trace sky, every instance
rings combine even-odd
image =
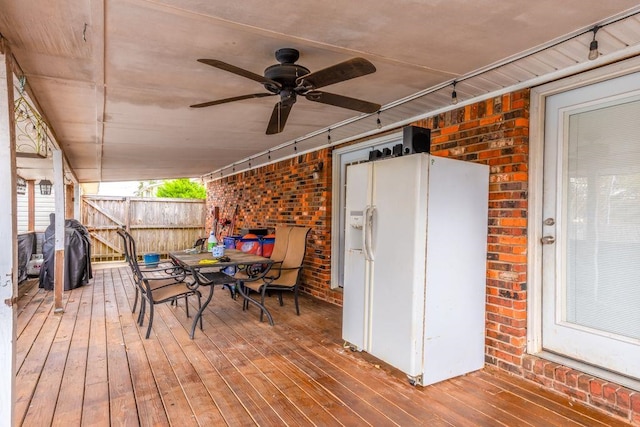
[[[101,182],[99,188],[98,195],[109,196],[133,196],[139,185],[139,181],[130,181],[126,182]]]

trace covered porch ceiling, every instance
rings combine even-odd
[[[459,80],[458,93],[469,99],[585,61],[592,36],[590,29],[639,11],[636,0],[498,1],[494,0],[370,1],[364,3],[341,0],[296,3],[250,0],[237,2],[166,0],[21,0],[0,0],[0,33],[6,40],[33,95],[79,183],[204,176],[255,156],[258,165],[258,155],[299,140],[302,151],[327,142],[326,134],[314,141],[314,136],[360,117],[360,125],[347,134],[336,133],[332,142],[376,130],[376,118],[382,117],[384,129],[450,104],[451,82]],[[262,75],[265,68],[276,63],[273,52],[286,46],[300,50],[299,62],[313,72],[354,57],[363,57],[376,65],[376,73],[326,87],[329,92],[373,102],[382,105],[380,117],[299,98],[282,133],[264,134],[277,97],[256,98],[198,109],[188,108],[191,104],[266,91],[259,83],[196,61],[200,58],[213,58]],[[632,47],[640,37],[639,22],[635,17],[621,32],[601,30],[598,34],[603,54]],[[491,79],[470,79],[479,72],[575,38],[574,47],[549,50],[546,57],[500,73]],[[433,93],[433,99],[403,111],[393,108],[416,94]],[[21,172],[25,179],[41,179],[35,166]]]

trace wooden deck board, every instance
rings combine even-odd
[[[216,369],[228,388],[238,398],[236,410],[243,408],[255,423],[261,425],[282,425],[283,421],[268,403],[251,384],[251,382],[236,367],[233,360],[229,360],[226,356],[215,343],[215,342],[203,334],[202,338],[198,340],[198,344],[204,356]],[[227,389],[222,391],[226,393]]]
[[[60,396],[59,391],[70,347],[72,337],[80,304],[81,289],[66,299],[64,309],[68,316],[56,315],[60,320],[54,339],[48,353],[31,401],[28,415],[24,420],[24,425],[37,425],[40,419],[52,419],[55,411],[57,400],[50,398],[52,391],[54,396]]]
[[[528,401],[520,397],[507,392],[498,387],[493,387],[489,384],[482,388],[477,388],[477,383],[467,377],[464,376],[459,378],[454,379],[449,382],[459,390],[458,394],[464,398],[470,394],[476,399],[480,401],[484,400],[500,410],[505,411],[517,417],[518,421],[513,423],[529,425],[565,426],[567,427],[580,425],[579,423],[561,416],[551,411],[532,404]]]
[[[15,410],[17,420],[21,423],[28,414],[26,410],[30,410],[31,401],[37,387],[60,321],[62,317],[54,314],[50,306],[41,305],[32,319],[32,325],[26,328],[30,332],[23,334],[34,341],[20,345],[20,338],[18,342],[18,353],[16,357],[20,361],[16,363],[18,384],[16,395]],[[57,399],[57,391],[53,397]],[[53,301],[52,297],[47,299]]]
[[[250,347],[247,345],[238,346],[238,341],[234,340],[233,344],[225,335],[230,331],[221,331],[221,326],[207,325],[207,331],[211,330],[214,334],[214,344],[223,355],[232,363],[234,368],[240,372],[250,386],[258,393],[285,424],[308,425],[312,425],[311,421],[295,406],[275,383],[275,376],[273,376],[274,383],[268,379],[272,377],[258,367],[259,363],[256,364],[250,357],[251,355]],[[272,419],[276,423],[276,417]]]
[[[17,322],[17,334],[18,340],[16,348],[16,368],[20,369],[27,355],[31,350],[37,338],[41,332],[42,327],[52,311],[53,294],[50,292],[39,291],[31,300],[30,307],[26,307],[24,311],[18,315]]]
[[[127,291],[133,287],[132,279],[125,269],[116,269],[119,278],[114,285],[116,298],[120,307],[122,332],[129,365],[130,374],[134,391],[135,400],[139,425],[144,426],[164,426],[169,424],[162,400],[151,367],[151,363],[145,350],[141,333],[136,324],[136,316],[131,313],[133,297],[127,295]]]
[[[500,372],[479,372],[478,377],[487,382],[501,385],[507,391],[517,394],[532,403],[537,404],[564,416],[568,419],[576,421],[582,425],[595,426],[623,426],[628,424],[616,418],[611,417],[595,409],[571,402],[568,398],[545,389],[527,381],[512,382],[510,377]]]
[[[320,410],[315,401],[299,386],[279,369],[270,357],[261,352],[242,336],[236,333],[232,328],[234,323],[228,324],[219,318],[218,326],[206,327],[205,333],[217,342],[223,352],[243,359],[245,366],[252,366],[253,371],[248,367],[249,372],[261,373],[262,377],[254,374],[252,383],[254,387],[265,388],[261,383],[267,384],[268,387],[273,387],[273,393],[279,397],[280,401],[276,401],[274,409],[278,411],[277,407],[289,406],[296,409],[289,412],[289,416],[293,416],[299,425],[310,425],[314,422],[324,425],[331,425],[336,423],[335,419],[325,411]],[[210,329],[213,335],[209,335]]]
[[[91,373],[86,375],[85,379],[82,421],[84,425],[99,426],[108,426],[110,418],[108,362],[106,335],[105,300],[105,284],[114,285],[111,281],[105,282],[104,277],[105,270],[97,270],[93,282],[93,293],[89,334],[87,366]]]
[[[181,346],[186,359],[190,362],[198,374],[224,420],[230,425],[248,425],[254,422],[247,412],[243,411],[238,411],[238,401],[237,397],[227,383],[215,366],[208,359],[202,349],[195,340],[190,340],[187,331],[183,328],[179,320],[174,316],[165,316],[167,326]],[[185,317],[185,325],[190,325],[192,320]]]
[[[219,425],[224,424],[224,419],[218,408],[215,404],[196,368],[186,353],[192,349],[187,344],[187,348],[182,347],[171,333],[170,328],[164,321],[171,318],[175,319],[174,313],[169,313],[165,310],[158,310],[160,318],[154,320],[154,328],[158,333],[157,337],[168,360],[178,380],[191,409],[194,418],[199,425]]]
[[[363,373],[355,367],[353,363],[348,363],[333,351],[329,350],[323,345],[316,345],[321,339],[315,328],[307,328],[308,322],[303,322],[297,327],[295,332],[286,325],[276,325],[283,330],[278,336],[278,341],[267,343],[279,349],[288,347],[292,341],[296,344],[290,346],[297,351],[292,358],[292,362],[303,360],[308,360],[308,356],[304,351],[300,351],[301,347],[312,352],[315,348],[314,366],[305,366],[312,371],[305,371],[314,378],[316,372],[313,368],[319,368],[322,373],[330,372],[334,375],[329,379],[323,378],[318,381],[335,381],[330,388],[335,393],[337,389],[342,391],[340,385],[344,383],[348,384],[349,392],[341,395],[344,405],[353,406],[353,396],[349,393],[355,393],[359,399],[363,399],[375,407],[384,408],[384,416],[377,412],[372,412],[370,408],[358,406],[362,417],[370,422],[374,420],[376,425],[382,425],[385,418],[389,418],[391,422],[400,425],[430,425],[432,420],[436,417],[424,408],[420,408],[413,404],[416,410],[414,418],[396,406],[396,402],[402,399],[403,391],[408,390],[412,392],[417,390],[406,383],[400,383],[401,389],[395,387],[397,383],[378,382],[369,375],[360,381],[358,377]],[[262,334],[256,333],[250,328],[244,333],[260,341]],[[377,393],[382,390],[387,391],[387,400]],[[230,324],[248,325],[247,322],[235,321]],[[338,347],[338,353],[346,354],[342,349]],[[297,323],[294,316],[289,323]],[[333,365],[324,358],[333,360]],[[343,371],[340,367],[345,367]]]
[[[114,283],[113,287],[105,286],[105,308],[107,355],[110,419],[111,424],[125,426],[137,424],[138,420],[131,378],[120,318],[130,314],[130,310],[123,306],[122,310],[118,307],[115,289],[118,285],[119,275],[113,276],[114,270],[100,270]]]
[[[252,324],[243,320],[246,315],[243,311],[222,309],[218,311],[220,319],[228,326],[238,331],[238,336],[261,348],[265,358],[273,357],[277,352],[281,366],[285,365],[305,376],[324,391],[324,398],[331,396],[335,399],[329,402],[331,409],[342,408],[348,408],[347,419],[337,418],[346,425],[354,423],[364,424],[365,420],[356,411],[358,404],[354,407],[345,402],[334,389],[327,388],[322,382],[333,380],[330,376],[323,372],[319,374],[314,369],[314,365],[310,368],[301,361],[301,356],[296,351],[300,349],[299,344],[302,337],[298,335],[292,339],[283,333],[287,326],[278,324],[273,329],[265,323]],[[264,334],[263,330],[276,329],[276,334]],[[377,423],[382,423],[384,416],[378,418]],[[233,316],[226,320],[225,316]],[[317,399],[323,399],[318,394]],[[371,409],[366,407],[365,411]]]
[[[82,418],[82,401],[84,397],[84,386],[87,369],[87,361],[93,290],[91,286],[84,286],[73,291],[73,298],[78,300],[79,306],[75,316],[75,323],[73,333],[69,340],[70,345],[57,399],[53,425],[80,425]],[[67,310],[63,316],[65,319],[74,315]]]
[[[422,408],[417,408],[415,403],[405,407],[410,411],[405,411],[397,402],[405,400],[403,394],[404,390],[396,388],[394,384],[379,381],[373,376],[369,375],[363,376],[363,372],[356,364],[352,363],[354,359],[345,360],[345,356],[350,356],[339,346],[341,340],[330,340],[336,345],[330,350],[323,344],[318,346],[318,342],[327,341],[326,336],[318,332],[314,325],[325,331],[330,330],[334,337],[339,337],[340,329],[334,327],[335,321],[329,322],[332,328],[325,328],[322,322],[309,322],[294,316],[287,325],[278,325],[283,329],[276,346],[280,348],[290,346],[295,352],[294,359],[302,357],[313,361],[314,365],[322,371],[332,374],[332,378],[339,382],[348,384],[350,391],[355,393],[360,397],[364,397],[372,406],[385,408],[385,416],[402,425],[413,425],[428,424],[431,417],[429,413]],[[414,387],[403,387],[414,392]],[[259,335],[253,334],[254,339],[260,339]],[[293,341],[296,345],[290,345]]]
[[[325,415],[319,420],[314,418],[314,422],[326,421],[329,426],[338,419],[347,421],[346,425],[362,424],[364,421],[348,408],[342,402],[311,378],[295,367],[289,358],[285,346],[279,346],[276,340],[280,339],[277,335],[260,333],[263,331],[269,331],[269,327],[264,324],[253,324],[246,321],[246,314],[239,310],[228,309],[215,310],[221,328],[225,328],[228,335],[233,331],[232,339],[244,346],[243,350],[255,354],[259,353],[265,360],[269,360],[275,366],[289,379],[300,385],[299,389],[311,399],[314,410],[321,408],[331,416],[332,420]],[[203,333],[209,334],[208,326]],[[245,345],[245,341],[250,345]]]
[[[305,296],[301,297],[301,315],[296,317],[290,296],[285,296],[285,307],[279,307],[275,297],[267,302],[277,324],[273,327],[259,322],[256,307],[243,312],[241,302],[230,299],[228,293],[217,289],[212,302],[204,314],[204,330],[196,330],[195,340],[188,337],[193,318],[186,318],[183,301],[177,306],[157,305],[151,339],[144,339],[146,325],[139,327],[131,310],[134,295],[131,275],[125,267],[95,270],[91,284],[64,293],[65,314],[52,314],[52,292],[36,288],[27,289],[18,304],[17,385],[15,425],[142,425],[149,426],[272,425],[479,426],[567,426],[628,425],[597,410],[583,406],[553,392],[490,368],[426,387],[412,387],[402,373],[367,354],[342,348],[340,308]],[[190,301],[195,314],[195,299]]]
[[[153,333],[153,339],[143,339],[143,344],[148,358],[151,363],[152,372],[163,402],[165,411],[170,424],[188,426],[197,424],[190,407],[187,399],[181,387],[180,382],[172,368],[170,363],[165,355],[160,343],[155,337],[156,329]],[[159,315],[154,321],[160,323],[161,319]],[[141,333],[145,333],[146,328],[145,324]],[[166,307],[158,307],[161,309]]]
[[[36,295],[39,295],[38,291],[39,281],[38,279],[28,279],[18,285],[18,293],[17,312],[19,316],[23,313],[25,309],[35,309],[34,305],[30,304],[33,299]]]

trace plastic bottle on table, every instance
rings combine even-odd
[[[213,248],[217,246],[218,242],[215,235],[213,231],[212,230],[208,239],[207,248],[207,249],[210,253],[213,249]]]

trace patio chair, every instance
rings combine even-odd
[[[249,278],[240,282],[245,294],[248,295],[250,291],[261,294],[261,303],[264,307],[265,294],[272,291],[278,293],[280,307],[283,305],[282,293],[286,291],[293,292],[296,311],[297,316],[300,314],[298,298],[299,290],[299,283],[305,255],[306,251],[306,241],[310,228],[308,227],[291,227],[288,235],[286,251],[282,260],[274,264],[267,274],[263,278],[256,280]],[[248,309],[248,302],[245,298],[243,309]],[[264,312],[261,312],[260,319],[262,321]],[[276,231],[276,243],[278,238]]]
[[[159,278],[158,273],[162,273],[161,279],[162,278],[166,280],[154,280],[153,287],[157,288],[168,285],[171,285],[184,280],[186,276],[186,272],[185,272],[174,265],[152,269],[145,267],[144,269],[140,268],[144,275],[145,274],[151,275],[152,277]],[[136,245],[134,240],[130,233],[122,229],[118,229],[117,232],[123,240],[125,259],[133,272],[134,268],[132,264],[132,260],[137,258]],[[135,293],[134,304],[132,308],[132,313],[136,312],[137,303],[139,298],[140,290],[139,286],[135,286]],[[137,264],[140,267],[140,263]]]
[[[207,238],[201,237],[196,240],[193,245],[193,248],[197,248],[201,251],[204,249],[207,242]]]
[[[189,283],[185,282],[186,272],[177,266],[169,268],[160,268],[153,270],[141,270],[137,257],[135,241],[131,235],[124,230],[118,230],[118,234],[122,237],[125,247],[125,255],[132,270],[136,292],[132,313],[135,312],[138,296],[141,300],[138,318],[138,325],[143,325],[146,308],[145,302],[149,302],[149,322],[145,338],[149,338],[154,316],[154,305],[167,302],[176,303],[178,298],[184,297],[186,314],[190,318],[189,311],[188,297],[195,294],[198,298],[198,307],[201,308],[201,295],[199,291],[191,288]],[[176,274],[169,274],[166,272],[179,272]],[[202,322],[200,318],[200,327],[202,330]]]
[[[273,249],[271,254],[270,259],[274,261],[274,265],[279,265],[285,257],[290,232],[293,227],[291,226],[276,226],[275,233],[275,240]],[[233,275],[234,281],[243,280],[251,280],[259,276],[264,271],[265,265],[261,264],[251,265],[241,266]],[[234,299],[237,297],[236,290],[230,287],[231,294]]]
[[[276,226],[275,233],[275,240],[273,249],[270,258],[274,262],[273,266],[279,266],[285,258],[286,253],[292,226]],[[249,280],[253,278],[263,271],[263,265],[261,264],[256,266],[246,266],[235,274],[234,277],[237,280]]]

